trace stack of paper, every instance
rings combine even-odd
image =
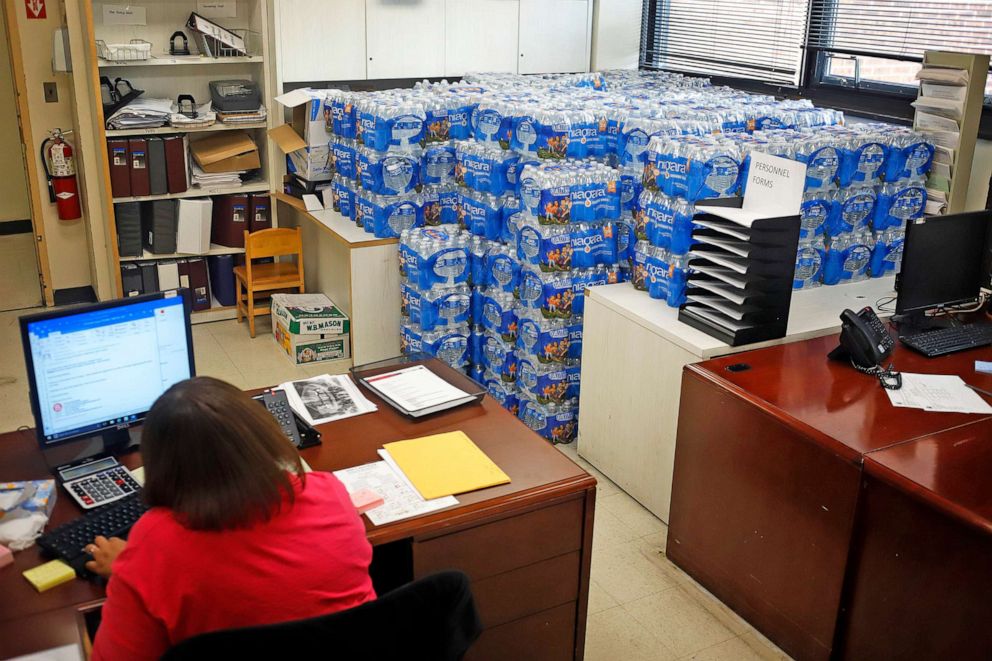
[[[380,525],[424,514],[458,504],[458,500],[451,496],[426,501],[401,473],[393,468],[385,461],[380,461],[334,472],[334,475],[342,482],[349,493],[355,493],[366,489],[376,493],[383,498],[383,504],[364,513],[374,525]]]
[[[190,166],[191,180],[192,184],[207,187],[234,186],[240,185],[242,181],[241,175],[246,171],[238,171],[215,173],[205,173],[200,166],[194,162],[190,162]]]
[[[216,113],[212,110],[212,103],[208,102],[195,108],[195,117],[191,118],[179,111],[178,104],[174,102],[171,107],[171,114],[169,122],[171,126],[187,128],[201,128],[213,125],[216,121],[217,117]]]
[[[172,113],[172,100],[141,97],[132,101],[115,112],[107,121],[107,128],[114,129],[129,129],[162,127],[169,123]]]
[[[312,425],[321,424],[367,413],[377,410],[377,406],[365,397],[347,375],[325,375],[308,379],[283,383],[278,387],[286,392],[290,405],[294,411]]]
[[[217,112],[218,119],[223,123],[228,124],[236,124],[255,123],[264,121],[267,116],[266,110],[264,106],[260,106],[257,110],[242,112]]]
[[[412,417],[418,417],[454,407],[474,401],[475,397],[452,385],[422,364],[411,367],[380,374],[362,379],[363,383],[372,389],[394,407]]]
[[[921,81],[919,97],[912,105],[916,108],[914,127],[929,138],[935,146],[934,158],[927,184],[928,197],[926,215],[937,215],[945,212],[952,177],[955,154],[960,142],[960,132],[967,99],[967,86],[971,75],[966,69],[926,66],[917,73],[917,78]]]

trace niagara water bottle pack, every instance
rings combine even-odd
[[[424,226],[424,202],[422,196],[416,193],[400,195],[381,195],[361,189],[354,192],[352,200],[355,222],[367,232],[378,238],[398,238],[404,231]]]

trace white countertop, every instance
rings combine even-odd
[[[307,212],[313,219],[334,233],[345,243],[353,247],[360,247],[372,245],[380,245],[388,243],[396,243],[398,239],[380,239],[369,233],[339,213],[333,210],[319,210]]]
[[[793,291],[786,337],[746,345],[732,346],[678,321],[678,309],[667,306],[663,301],[650,298],[646,292],[637,290],[629,283],[591,287],[587,291],[587,300],[594,300],[658,335],[703,359],[832,334],[840,330],[840,313],[845,309],[858,310],[867,305],[877,308],[877,300],[895,296],[894,275],[850,284],[820,287],[810,290]],[[892,314],[879,312],[879,316],[884,318]]]

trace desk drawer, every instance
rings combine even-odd
[[[574,658],[576,607],[574,601],[494,628],[486,629],[465,656],[467,661],[557,661],[565,661]]]
[[[473,582],[472,590],[484,627],[492,628],[578,599],[580,554],[576,551],[502,574]]]
[[[577,550],[581,548],[584,507],[584,498],[576,498],[565,502],[423,541],[415,541],[413,545],[414,576],[418,577],[449,568],[464,571],[474,582]]]

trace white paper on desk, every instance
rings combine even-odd
[[[317,211],[324,210],[324,207],[318,197],[313,194],[303,194],[302,199],[305,205],[306,211]]]
[[[295,412],[312,425],[322,424],[375,411],[378,407],[363,395],[348,375],[325,375],[283,383],[277,387],[286,392],[288,401]]]
[[[407,412],[416,412],[432,407],[463,400],[468,401],[474,398],[464,391],[452,385],[423,365],[415,366],[364,378],[364,382],[370,387],[394,402]]]
[[[405,477],[398,473],[385,461],[376,462],[334,472],[335,476],[342,482],[349,493],[353,493],[363,489],[369,489],[380,495],[384,501],[382,505],[365,512],[370,521],[376,526],[431,512],[458,504],[457,498],[450,496],[426,500],[413,488]]]
[[[333,210],[333,187],[327,187],[320,190],[320,195],[324,210]]]
[[[942,375],[902,373],[902,387],[898,390],[885,390],[893,406],[902,407],[917,408],[929,411],[986,414],[992,413],[992,406],[976,392],[968,388],[963,380],[955,375]]]
[[[74,643],[21,656],[11,658],[10,661],[83,661],[84,657],[79,645]]]

